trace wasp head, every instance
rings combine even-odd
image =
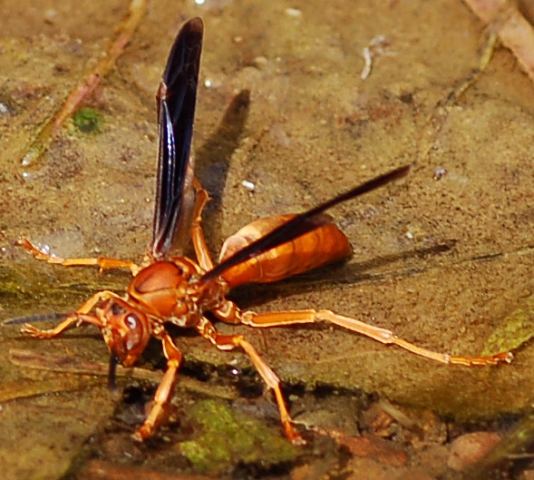
[[[112,298],[100,306],[96,312],[102,324],[102,331],[104,339],[111,353],[117,357],[124,366],[129,367],[135,363],[144,350],[150,338],[151,334],[150,322],[145,314],[123,300],[116,298]]]

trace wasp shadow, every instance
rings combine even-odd
[[[216,251],[215,244],[222,238],[220,214],[222,207],[222,199],[232,155],[238,147],[244,132],[244,128],[249,113],[250,101],[250,90],[241,90],[232,100],[226,110],[217,130],[196,153],[196,175],[204,187],[209,192],[211,199],[203,213],[203,225],[207,241],[211,251]]]
[[[452,250],[456,242],[452,240],[443,243],[382,256],[360,262],[340,262],[271,284],[254,284],[239,287],[232,291],[230,297],[243,308],[248,308],[277,299],[311,292],[332,290],[342,285],[351,285],[381,281],[392,276],[406,276],[413,275],[431,268],[435,264],[430,262],[429,258]],[[378,270],[383,267],[414,258],[421,259],[422,263],[416,263],[388,271]]]

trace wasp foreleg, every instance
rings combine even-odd
[[[120,297],[112,291],[101,291],[94,295],[72,314],[68,314],[66,318],[52,329],[40,329],[28,323],[22,326],[20,332],[41,339],[47,339],[56,337],[60,335],[68,329],[77,327],[84,323],[87,323],[101,328],[102,324],[98,317],[92,315],[88,315],[95,305],[101,301],[114,297]]]
[[[133,438],[138,441],[142,441],[152,436],[157,428],[165,419],[168,413],[168,407],[173,394],[177,378],[177,372],[182,360],[182,354],[176,346],[167,332],[163,328],[161,332],[155,332],[155,336],[161,340],[165,357],[167,358],[167,369],[156,391],[152,405],[148,414],[142,426],[133,434]]]

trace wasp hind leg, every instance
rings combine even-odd
[[[455,364],[467,366],[484,365],[494,365],[502,363],[510,363],[513,358],[512,352],[503,352],[492,355],[481,356],[453,355],[437,352],[420,347],[399,337],[389,330],[368,324],[355,319],[336,314],[328,310],[313,310],[295,310],[275,312],[258,313],[250,311],[244,312],[238,312],[242,323],[254,327],[267,327],[284,326],[309,323],[328,322],[370,338],[387,345],[395,345],[417,355],[446,364]]]

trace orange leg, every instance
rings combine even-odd
[[[207,271],[212,269],[214,265],[208,248],[205,239],[204,233],[202,227],[202,211],[209,200],[209,196],[207,192],[195,177],[193,180],[193,186],[195,190],[195,206],[193,214],[193,219],[191,227],[191,235],[196,256],[199,264],[203,270]]]
[[[211,312],[220,320],[226,323],[232,324],[236,324],[243,323],[242,317],[242,313],[238,306],[232,301],[225,299],[224,300],[219,308]]]
[[[60,335],[68,329],[77,327],[84,323],[92,324],[100,328],[103,326],[100,320],[95,315],[89,315],[89,313],[98,302],[114,297],[120,298],[118,295],[110,291],[101,291],[94,295],[72,314],[68,315],[65,319],[53,328],[42,330],[30,324],[24,324],[20,332],[39,339],[48,339],[56,337]]]
[[[137,274],[140,269],[138,265],[131,261],[103,257],[91,258],[73,258],[65,259],[51,254],[35,245],[26,239],[20,239],[16,243],[37,259],[45,261],[51,264],[57,264],[65,266],[98,266],[101,271],[108,269],[128,268],[134,276]]]
[[[456,356],[435,352],[418,346],[398,337],[389,330],[367,324],[354,319],[336,314],[328,310],[291,310],[289,311],[258,313],[250,311],[238,313],[242,323],[254,327],[269,327],[321,322],[326,321],[376,340],[384,344],[393,344],[420,356],[446,364],[457,364],[469,366],[478,365],[495,365],[501,363],[510,363],[513,358],[513,354],[509,352],[504,352],[493,355],[483,356]]]
[[[268,387],[274,391],[280,414],[281,422],[286,436],[293,444],[303,444],[304,440],[293,427],[291,418],[287,409],[283,395],[280,386],[280,380],[268,365],[261,358],[253,346],[240,335],[223,335],[217,332],[214,326],[204,317],[197,327],[200,334],[221,350],[232,350],[238,346],[248,355],[256,369]]]
[[[165,357],[167,358],[167,369],[156,391],[153,403],[149,412],[142,426],[133,434],[133,438],[138,441],[142,441],[148,439],[153,435],[157,428],[165,419],[168,413],[168,407],[173,394],[177,376],[177,372],[182,360],[182,355],[166,331],[163,329],[159,332],[153,334],[161,340]]]

